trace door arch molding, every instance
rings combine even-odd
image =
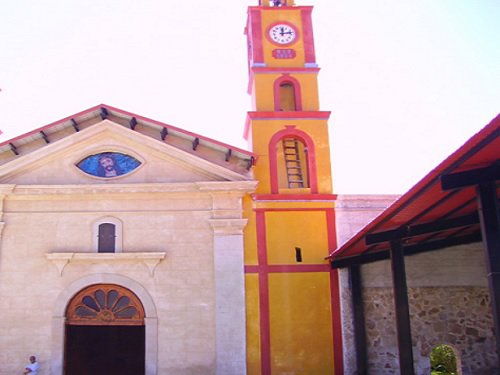
[[[66,310],[69,303],[76,294],[87,287],[96,284],[116,284],[128,289],[136,295],[141,302],[144,309],[145,341],[145,348],[146,364],[145,375],[157,375],[158,347],[158,320],[156,308],[153,299],[147,291],[141,284],[134,280],[125,276],[116,274],[95,274],[85,276],[72,282],[61,292],[54,302],[52,318],[51,337],[51,375],[62,375],[63,371],[64,339],[65,332]]]

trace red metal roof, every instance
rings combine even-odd
[[[500,114],[494,120],[471,138],[466,143],[447,158],[419,182],[349,240],[331,253],[328,258],[332,261],[333,267],[342,267],[348,264],[361,263],[382,259],[387,256],[390,244],[387,240],[369,246],[365,240],[367,235],[390,231],[404,232],[405,228],[410,228],[425,224],[442,223],[451,219],[469,217],[477,213],[477,206],[475,190],[473,186],[460,189],[444,191],[441,186],[441,175],[465,171],[489,166],[500,160]],[[455,244],[471,242],[480,240],[480,228],[479,223],[475,223],[445,229],[428,231],[401,237],[406,249],[425,249],[430,250]],[[497,196],[500,191],[497,184]]]

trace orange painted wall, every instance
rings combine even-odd
[[[295,256],[295,247],[300,247],[302,255],[302,264],[318,264],[325,263],[324,259],[328,254],[328,242],[325,212],[319,211],[277,211],[266,213],[266,222],[267,258],[269,264],[297,264]]]
[[[258,275],[252,274],[247,274],[245,278],[246,288],[246,310],[247,342],[247,375],[257,375],[261,374],[260,348],[260,330],[259,307],[259,284]]]
[[[272,274],[269,278],[270,302],[271,346],[273,355],[272,366],[272,374],[331,374],[333,367],[333,346],[330,303],[329,273],[312,273]]]

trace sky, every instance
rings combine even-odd
[[[242,148],[248,148],[242,135],[246,114],[252,107],[246,90],[248,77],[244,30],[247,7],[258,4],[258,0],[202,1],[136,0],[0,0],[0,127],[3,141],[102,103],[181,128]],[[500,0],[352,0],[296,0],[297,5],[314,5],[313,21],[317,61],[320,67],[319,81],[321,110],[332,111],[329,126],[334,192],[340,194],[400,194],[405,192],[440,162],[500,113]]]

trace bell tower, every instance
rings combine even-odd
[[[319,68],[316,61],[311,6],[297,6],[292,0],[261,0],[258,6],[250,6],[245,30],[248,46],[248,91],[252,100],[252,110],[248,112],[244,134],[252,150],[257,156],[253,170],[259,183],[255,194],[245,202],[245,215],[249,220],[245,235],[245,262],[247,313],[247,368],[250,375],[265,375],[291,373],[316,374],[342,374],[342,345],[337,270],[331,270],[325,258],[336,246],[335,217],[335,196],[332,192],[328,123],[330,112],[319,110],[318,79]]]
[[[277,194],[304,194],[332,193],[331,180],[327,121],[331,112],[319,111],[318,80],[319,67],[316,62],[312,23],[312,6],[290,6],[283,0],[278,1],[262,1],[264,5],[249,8],[246,32],[248,44],[248,68],[249,78],[248,91],[252,99],[252,111],[248,113],[245,135],[255,153],[266,156],[268,165],[264,168],[260,162],[255,169],[259,182],[259,192]]]

